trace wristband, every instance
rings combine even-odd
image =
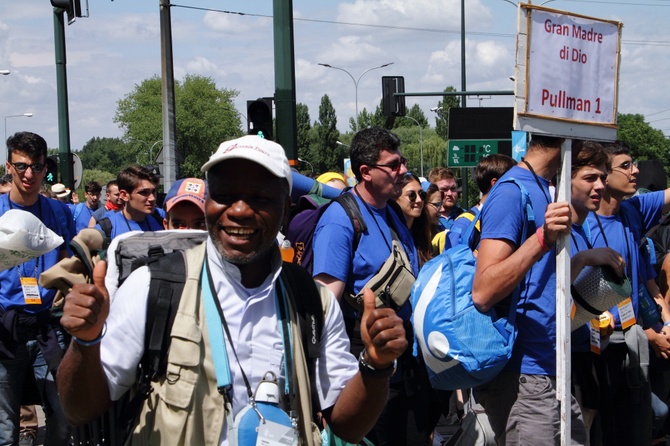
[[[665,327],[670,326],[670,321],[668,321],[664,323],[663,326]]]
[[[390,366],[383,369],[377,369],[373,367],[365,360],[365,356],[366,350],[364,349],[359,356],[359,369],[362,375],[373,377],[382,378],[388,378],[392,376],[396,369],[397,364],[397,360],[394,360]]]
[[[102,331],[99,336],[94,339],[89,341],[85,341],[78,338],[74,336],[72,337],[75,342],[80,345],[85,346],[87,347],[92,346],[99,344],[106,333],[106,321],[103,325],[103,327]]]
[[[547,251],[551,249],[551,245],[547,244],[544,236],[544,232],[543,225],[536,230],[536,234],[540,245],[543,250]]]

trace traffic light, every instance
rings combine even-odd
[[[259,135],[265,139],[272,140],[273,138],[273,127],[272,112],[273,98],[259,98],[259,99],[247,102],[248,134],[253,135]]]
[[[45,176],[45,182],[50,185],[52,185],[58,182],[58,155],[52,155],[47,158],[46,163],[46,168],[47,172]]]
[[[68,18],[68,23],[70,24],[74,21],[76,17],[83,17],[81,7],[81,0],[51,0],[51,3],[54,8],[59,8],[63,10],[67,14]]]
[[[404,77],[398,76],[382,76],[383,110],[383,115],[387,117],[398,116],[405,116],[406,112],[405,96],[394,96],[395,93],[405,93],[404,81]]]

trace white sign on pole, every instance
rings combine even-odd
[[[516,81],[516,111],[518,120],[515,129],[567,137],[606,140],[616,139],[617,105],[621,23],[588,17],[533,5],[522,4],[520,9]]]
[[[616,124],[616,91],[618,56],[619,28],[615,23],[538,10],[532,13],[530,27],[528,105],[527,112],[552,117],[606,124]]]

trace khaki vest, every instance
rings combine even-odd
[[[225,423],[224,398],[218,393],[215,370],[209,346],[208,331],[205,324],[205,317],[200,284],[201,269],[206,255],[206,243],[185,251],[187,278],[171,334],[171,339],[166,376],[158,382],[152,382],[153,391],[145,402],[136,427],[128,443],[135,445],[198,445],[217,446]],[[294,344],[297,391],[296,399],[300,416],[299,424],[301,444],[310,446],[322,444],[319,429],[311,420],[310,383],[302,343],[298,342]],[[302,339],[297,324],[292,320],[293,339]],[[323,303],[330,302],[326,287],[319,286]],[[327,305],[324,305],[324,315],[328,310]],[[290,314],[295,314],[291,307]]]

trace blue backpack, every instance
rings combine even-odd
[[[472,286],[475,272],[476,260],[472,250],[477,246],[468,246],[467,242],[449,248],[423,266],[412,289],[411,302],[413,308],[412,321],[415,334],[414,355],[420,351],[424,359],[432,386],[437,389],[451,390],[475,387],[493,379],[503,368],[510,358],[517,333],[515,322],[517,304],[520,293],[520,285],[504,303],[509,303],[509,309],[505,308],[505,315],[499,317],[495,307],[482,314],[474,305],[472,299]],[[506,182],[512,182],[520,188],[523,208],[526,214],[522,242],[527,237],[529,222],[534,226],[534,216],[528,192],[520,182],[513,178],[498,180],[497,185]],[[471,222],[462,239],[467,241],[480,218],[481,214]]]

